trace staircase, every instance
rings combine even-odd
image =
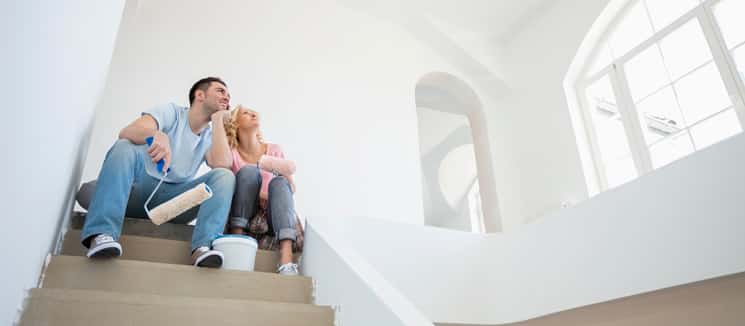
[[[192,226],[167,224],[157,227],[144,220],[126,219],[120,241],[125,253],[120,259],[90,260],[84,256],[85,251],[78,241],[84,216],[78,214],[72,218],[71,228],[65,236],[60,255],[52,257],[44,273],[42,287],[31,290],[21,321],[21,326],[44,325],[104,325],[108,326],[131,325],[313,325],[334,325],[334,312],[330,307],[313,305],[312,279],[301,276],[280,276],[274,272],[278,258],[276,252],[258,251],[256,259],[255,272],[251,272],[198,268],[189,265],[189,242]]]

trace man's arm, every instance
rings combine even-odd
[[[152,136],[158,131],[158,125],[155,119],[151,115],[145,114],[134,121],[120,131],[119,136],[120,139],[126,139],[135,144],[145,144],[145,138]]]
[[[232,157],[226,134],[224,127],[224,119],[228,118],[229,114],[229,111],[218,111],[211,116],[212,126],[212,146],[205,156],[208,166],[212,168],[223,168],[230,169],[232,164]]]
[[[153,142],[147,152],[151,157],[153,162],[157,162],[163,158],[164,164],[163,170],[166,171],[170,165],[171,157],[170,143],[168,136],[164,133],[158,130],[158,125],[156,121],[152,116],[145,114],[131,123],[120,131],[119,136],[120,139],[126,139],[135,144],[145,144],[146,137],[153,137]]]

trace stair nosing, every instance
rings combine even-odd
[[[148,236],[130,235],[121,235],[119,241],[122,245],[124,253],[119,259],[183,265],[191,265],[191,259],[189,254],[190,242]],[[279,259],[279,252],[272,250],[257,250],[255,258],[255,272],[276,273],[277,263]],[[76,256],[85,256],[86,249],[77,241],[81,232],[80,230],[68,230],[64,236],[64,238],[59,255]],[[301,257],[301,253],[295,253],[293,256],[293,261],[299,264]]]
[[[290,279],[311,281],[310,277],[300,275],[294,276],[285,276],[274,273],[255,271],[243,271],[226,269],[204,268],[196,267],[192,265],[177,264],[157,262],[153,262],[133,259],[125,259],[113,258],[105,260],[92,259],[83,256],[63,255],[54,255],[52,259],[74,260],[85,261],[89,263],[99,264],[108,262],[109,261],[115,261],[122,262],[123,264],[147,266],[159,266],[165,269],[183,271],[190,270],[199,272],[222,273],[240,275],[247,275],[247,273],[253,273],[261,275],[274,279]]]
[[[216,297],[206,297],[175,295],[168,295],[137,292],[126,292],[106,290],[99,290],[68,288],[34,288],[30,290],[30,299],[45,300],[52,300],[86,302],[99,302],[101,296],[105,297],[106,302],[128,304],[146,304],[179,306],[186,305],[199,304],[216,305],[223,306],[227,304],[244,305],[252,305],[255,307],[275,307],[278,305],[300,308],[321,310],[324,309],[333,309],[328,305],[318,305],[311,303],[285,302],[245,299],[226,298]],[[134,299],[145,299],[140,301],[134,301]],[[89,298],[96,295],[95,299]],[[69,294],[73,294],[72,299]],[[169,300],[178,302],[168,302]]]

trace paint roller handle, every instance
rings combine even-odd
[[[165,161],[162,159],[157,162],[157,170],[163,172],[170,172],[170,168],[169,166],[168,171],[163,171]],[[145,139],[148,146],[151,146],[153,142],[154,138],[151,136],[150,136]]]

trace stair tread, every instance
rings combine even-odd
[[[205,324],[244,325],[248,322],[252,324],[290,325],[333,325],[333,311],[330,307],[307,304],[195,297],[157,295],[153,294],[71,289],[56,289],[44,288],[31,290],[28,306],[22,318],[21,325],[48,325],[51,321],[56,325],[87,325],[99,324],[105,320],[107,325],[201,325]]]
[[[273,273],[237,271],[217,269],[198,268],[191,266],[120,259],[94,260],[83,257],[61,255],[53,256],[45,272],[43,283],[43,288],[59,288],[137,293],[178,296],[205,297],[282,302],[311,303],[311,279],[303,276],[283,276]]]
[[[160,225],[155,225],[147,219],[125,217],[122,226],[122,234],[152,237],[164,239],[184,241],[190,241],[194,227],[190,225],[184,224],[167,223]],[[86,213],[82,212],[74,212],[71,218],[70,225],[70,229],[75,230],[81,230],[85,222]]]
[[[191,259],[189,254],[190,250],[190,244],[185,241],[157,238],[145,236],[127,235],[122,235],[119,240],[123,248],[123,255],[121,259],[173,264],[190,265]],[[68,230],[64,238],[61,251],[61,255],[80,256],[84,256],[87,249],[80,244],[80,230]],[[256,256],[254,270],[260,272],[266,272],[271,273],[275,272],[279,256],[276,251],[258,250]],[[295,254],[295,262],[299,260],[300,254]]]

